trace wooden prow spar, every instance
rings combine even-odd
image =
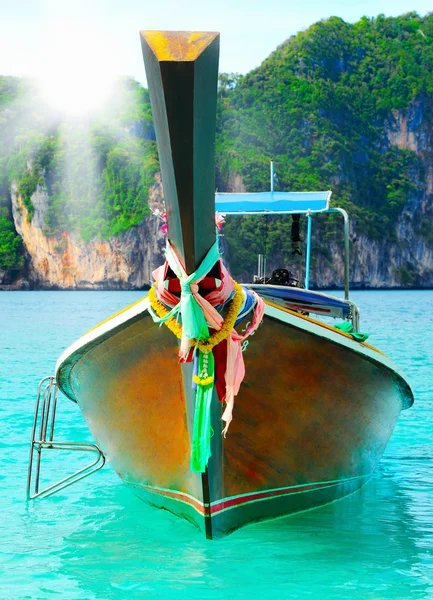
[[[219,49],[219,33],[142,31],[141,36],[142,48],[155,126],[168,223],[168,238],[183,263],[187,274],[193,273],[215,241],[215,173],[214,162]]]
[[[246,288],[234,283],[219,261],[220,277],[212,273],[201,279],[202,270],[217,262],[214,211],[214,148],[219,36],[215,33],[159,32],[143,32],[141,36],[158,146],[168,220],[169,257],[179,259],[184,269],[166,279],[157,272],[158,287],[149,291],[149,296],[91,330],[61,355],[55,376],[62,391],[79,405],[96,441],[120,477],[146,502],[166,509],[193,522],[209,538],[221,537],[248,523],[316,507],[353,492],[369,479],[382,455],[401,410],[414,401],[407,381],[390,359],[362,341],[291,310],[261,300]],[[207,312],[204,336],[186,335],[189,313],[185,308],[192,298],[204,308],[197,318],[203,318],[207,299],[211,307],[226,305],[223,314]],[[184,341],[193,345],[194,353],[186,344],[186,362],[179,363],[179,327]],[[229,423],[236,384],[233,420],[226,438],[222,434]],[[264,318],[247,348],[242,343]],[[245,378],[235,381],[242,370],[233,367],[245,364]],[[158,326],[165,313],[176,315]]]

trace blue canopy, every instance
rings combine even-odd
[[[258,193],[216,193],[216,211],[225,214],[236,214],[240,215],[273,213],[271,214],[303,214],[309,212],[313,213],[322,212],[328,209],[332,192],[330,191],[306,192],[272,192],[271,191]]]

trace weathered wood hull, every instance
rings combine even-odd
[[[143,500],[184,517],[196,524],[209,537],[221,537],[245,524],[319,506],[353,492],[367,481],[381,457],[401,410],[413,403],[410,388],[388,358],[366,344],[359,344],[346,335],[289,312],[267,305],[265,320],[244,352],[246,375],[235,404],[234,418],[226,438],[220,436],[222,407],[215,394],[212,411],[212,454],[206,475],[195,473],[189,469],[190,445],[194,407],[191,386],[191,364],[179,365],[177,361],[177,340],[166,328],[156,326],[142,303],[91,332],[60,358],[56,377],[64,392],[79,403],[92,434],[117,473]]]

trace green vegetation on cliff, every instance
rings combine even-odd
[[[21,239],[14,229],[10,199],[10,179],[8,175],[11,171],[10,165],[13,146],[11,139],[10,129],[13,118],[13,111],[9,108],[16,100],[23,82],[18,78],[10,77],[0,77],[0,195],[0,270],[13,270],[18,269],[23,265],[22,246]]]
[[[348,209],[356,224],[357,231],[375,239],[393,239],[395,222],[409,200],[421,197],[425,190],[425,160],[432,157],[424,154],[424,163],[414,151],[392,144],[390,140],[396,112],[419,111],[419,121],[432,122],[433,77],[433,14],[421,19],[415,12],[396,18],[363,18],[355,24],[349,24],[336,17],[318,23],[286,41],[258,68],[243,77],[234,75],[221,78],[217,152],[218,178],[221,188],[230,188],[234,173],[240,174],[246,188],[251,191],[269,189],[268,161],[273,157],[279,185],[275,189],[300,190],[333,189],[335,202]],[[255,243],[255,224],[244,218],[228,224],[227,231],[239,259],[238,270],[247,265],[249,251]],[[272,230],[281,228],[281,218],[270,221],[269,254],[275,256],[281,243]],[[320,230],[322,236],[331,235],[333,222]],[[241,232],[242,239],[250,239],[251,247],[236,241]]]
[[[105,113],[89,123],[77,122],[64,122],[59,125],[54,135],[46,138],[33,159],[33,168],[43,171],[49,198],[47,218],[48,233],[53,234],[60,231],[78,229],[85,241],[93,237],[108,238],[138,225],[149,212],[148,205],[149,189],[159,168],[150,113],[150,105],[147,91],[134,81],[125,79]]]
[[[137,82],[127,79],[120,80],[106,108],[102,113],[83,120],[71,120],[49,108],[40,100],[38,88],[33,81],[0,76],[0,269],[19,269],[23,263],[21,240],[14,230],[11,206],[11,190],[14,183],[28,212],[28,220],[32,219],[34,213],[33,196],[37,190],[47,197],[45,231],[48,236],[65,230],[79,232],[85,241],[93,237],[108,238],[138,225],[149,212],[148,205],[149,189],[159,168],[148,94]]]

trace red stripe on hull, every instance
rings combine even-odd
[[[136,487],[140,487],[145,490],[149,492],[154,493],[177,500],[188,504],[192,506],[198,512],[204,516],[209,516],[210,514],[209,505],[204,505],[202,502],[183,493],[169,490],[164,490],[144,485],[132,484]]]
[[[270,499],[281,496],[310,491],[314,491],[326,487],[341,485],[345,480],[338,481],[312,483],[273,490],[269,490],[252,493],[238,497],[224,499],[216,502],[210,506],[182,492],[169,490],[126,482],[135,487],[141,488],[146,491],[176,500],[190,505],[198,512],[205,517],[209,517],[217,514],[224,510],[238,507],[251,502]],[[367,476],[358,478],[361,479],[369,477]]]
[[[313,490],[340,484],[345,480],[335,482],[327,482],[315,484],[307,484],[294,487],[284,488],[277,490],[271,490],[262,492],[258,492],[235,498],[230,499],[225,499],[211,506],[210,509],[211,514],[215,514],[221,511],[248,503],[254,501],[269,499],[274,497]]]

